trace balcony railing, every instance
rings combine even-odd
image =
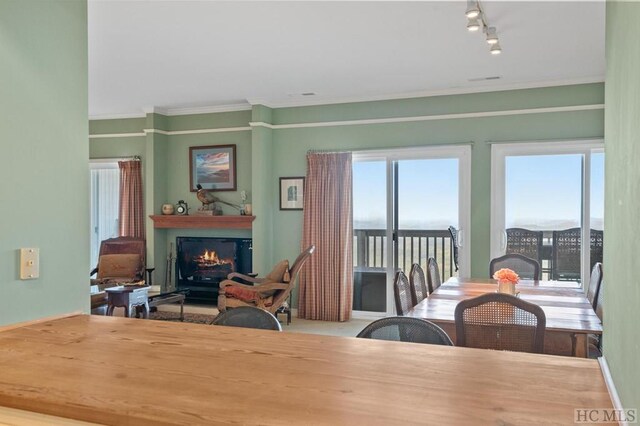
[[[429,257],[434,257],[439,266],[443,281],[456,274],[455,269],[451,236],[448,230],[398,230],[398,245],[397,262],[398,267],[408,274],[413,263],[418,263],[426,272],[426,262]],[[354,267],[360,269],[379,269],[387,267],[387,250],[393,249],[387,242],[386,231],[381,229],[354,229]]]

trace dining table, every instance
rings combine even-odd
[[[513,424],[572,424],[578,410],[614,408],[605,368],[596,360],[347,337],[327,336],[287,332],[104,316],[72,315],[0,328],[0,424],[210,425],[215,424],[308,425]]]
[[[520,280],[516,286],[517,296],[523,300],[540,306],[544,311],[546,318],[545,345],[544,353],[556,355],[566,355],[584,358],[588,356],[589,335],[602,335],[602,323],[593,308],[580,284],[574,281]],[[412,317],[426,319],[440,326],[456,342],[455,309],[459,301],[498,291],[497,280],[484,278],[451,277],[431,294],[411,309],[406,315]]]

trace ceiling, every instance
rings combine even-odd
[[[436,2],[277,2],[121,0],[89,0],[89,94],[90,116],[97,117],[139,114],[152,108],[177,113],[185,108],[247,105],[247,102],[279,106],[454,92],[603,80],[605,68],[604,44],[605,2],[542,2],[482,1],[490,25],[496,26],[504,54],[492,56],[482,34],[467,32],[464,1]],[[500,75],[500,80],[468,81]]]

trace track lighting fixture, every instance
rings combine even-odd
[[[486,42],[491,45],[498,43],[498,38],[497,36],[495,27],[490,27],[486,29]]]
[[[480,23],[477,18],[471,18],[473,19],[468,19],[467,28],[470,32],[474,32],[479,30],[481,26]]]
[[[493,55],[499,55],[502,51],[500,46],[496,28],[489,25],[485,14],[482,8],[479,0],[467,0],[467,7],[465,13],[465,15],[468,19],[466,28],[471,32],[476,32],[482,29],[482,31],[485,35],[486,42],[490,45],[490,53]]]
[[[467,8],[465,14],[468,18],[475,18],[479,16],[480,14],[480,10],[478,4],[476,0],[467,0]]]

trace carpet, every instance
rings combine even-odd
[[[214,315],[210,315],[193,313],[184,313],[184,322],[188,323],[205,324],[211,324],[215,317]],[[177,322],[180,322],[180,317],[179,313],[175,312],[163,311],[158,311],[149,314],[149,319],[154,320]]]

